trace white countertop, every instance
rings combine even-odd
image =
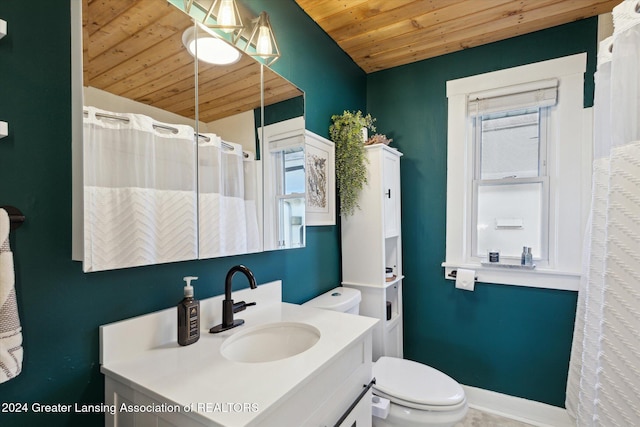
[[[171,309],[101,327],[101,372],[118,381],[155,399],[185,407],[190,405],[195,412],[188,414],[200,422],[224,426],[241,426],[258,425],[261,417],[268,414],[311,379],[325,366],[375,325],[376,319],[280,302],[281,286],[280,281],[258,286],[257,291],[243,290],[233,293],[234,301],[257,301],[257,305],[234,315],[245,320],[245,325],[217,334],[210,334],[207,329],[220,322],[221,302],[224,296],[215,297],[201,302],[202,327],[199,341],[183,348],[176,343],[176,310]],[[227,337],[252,327],[275,322],[301,322],[316,327],[321,333],[319,341],[311,348],[297,355],[277,361],[262,363],[241,363],[228,360],[220,354],[220,346]],[[229,411],[229,404],[249,404],[258,410]],[[204,311],[215,312],[212,317]]]

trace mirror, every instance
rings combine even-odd
[[[183,46],[183,32],[195,26],[189,16],[165,0],[136,0],[115,5],[108,2],[82,2],[82,51],[84,104],[98,108],[88,112],[94,120],[108,123],[110,127],[119,129],[122,116],[127,116],[130,124],[149,123],[162,141],[184,138],[189,126],[205,138],[192,139],[193,147],[178,155],[178,140],[162,154],[153,171],[143,167],[141,174],[161,177],[160,191],[170,190],[196,202],[173,201],[174,207],[161,198],[154,198],[153,203],[162,214],[142,221],[138,217],[143,214],[127,210],[110,214],[114,218],[123,218],[123,213],[130,213],[128,221],[158,222],[157,230],[173,230],[174,237],[162,237],[173,242],[179,235],[181,250],[176,253],[159,254],[140,243],[149,230],[142,231],[142,237],[132,238],[126,227],[129,223],[123,220],[114,224],[106,238],[122,237],[122,242],[106,245],[100,236],[92,236],[90,232],[111,221],[105,213],[105,207],[113,207],[120,194],[106,203],[92,196],[84,198],[87,203],[94,201],[93,212],[84,212],[84,218],[73,228],[82,230],[74,236],[74,259],[85,261],[85,272],[132,266],[262,251],[262,176],[256,133],[264,113],[263,106],[276,105],[290,98],[303,98],[303,93],[293,85],[249,56],[243,54],[239,61],[229,66],[214,66],[198,60],[197,69],[194,59]],[[258,242],[226,252],[206,252],[204,244],[214,238],[202,228],[202,212],[211,213],[211,203],[205,206],[203,191],[209,191],[212,184],[212,161],[206,152],[210,149],[204,142],[214,134],[220,147],[229,142],[233,149],[223,155],[243,153],[240,165],[244,171],[245,213],[250,203],[255,214],[250,227]],[[118,161],[104,162],[103,151],[98,151],[95,166],[101,166],[103,171],[117,171]],[[105,254],[116,253],[125,259],[104,261],[90,251],[103,247]],[[187,181],[178,185],[167,181],[166,177],[175,175],[177,181]],[[136,252],[154,252],[148,257],[131,257]],[[236,212],[237,206],[228,208],[213,204],[222,211]],[[95,116],[101,112],[113,114],[116,118]],[[78,191],[86,196],[89,191],[86,184]],[[235,196],[239,187],[224,189]],[[176,231],[178,224],[195,224]],[[93,167],[85,167],[84,181]],[[121,244],[129,245],[126,257]],[[137,205],[149,207],[149,203],[141,201]],[[119,140],[113,131],[110,140]],[[81,154],[87,159],[89,149]],[[74,203],[83,198],[74,196]],[[123,186],[138,185],[126,182]]]

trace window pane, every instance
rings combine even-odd
[[[542,243],[541,239],[543,223],[543,182],[500,185],[479,185],[477,193],[478,197],[476,255],[482,257],[486,257],[488,250],[496,249],[500,250],[501,257],[520,257],[523,246],[532,247],[533,258],[540,258]]]
[[[536,109],[493,114],[481,117],[481,144],[480,179],[484,180],[491,179],[501,179],[507,177],[515,177],[519,178],[539,176],[539,159],[540,155],[539,132],[539,111]]]
[[[278,234],[281,247],[300,247],[304,246],[304,231],[303,229],[305,221],[305,201],[304,197],[300,198],[292,197],[294,198],[279,199],[278,204],[279,213],[278,217],[280,220]]]
[[[305,192],[305,182],[304,159],[304,151],[302,147],[292,149],[284,151],[284,194],[303,193]]]

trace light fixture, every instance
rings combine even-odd
[[[280,53],[267,13],[263,11],[255,21],[253,29],[244,51],[253,56],[258,56],[264,59],[267,65],[271,65],[280,57]],[[251,46],[255,47],[255,52],[249,50]]]
[[[204,29],[197,30],[193,27],[189,27],[183,34],[182,40],[184,45],[192,56],[196,57],[200,60],[211,64],[220,65],[229,65],[235,63],[240,59],[241,55],[240,51],[225,41],[213,35]]]
[[[256,58],[262,63],[268,66],[272,64],[281,56],[268,15],[264,10],[257,18],[241,1],[233,0],[170,0],[170,3],[182,10],[194,19],[200,27],[208,31],[214,38],[218,32],[218,38],[229,41],[240,50]],[[243,17],[245,22],[252,22],[252,29],[243,26]],[[188,46],[184,36],[182,41]],[[199,54],[200,59],[206,60]]]
[[[240,14],[235,0],[214,0],[208,10],[203,22],[206,25],[210,28],[216,28],[226,33],[241,33],[244,28]],[[207,21],[212,15],[217,24],[209,24]]]

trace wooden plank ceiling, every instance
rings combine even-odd
[[[295,0],[298,4],[365,72],[370,73],[493,42],[609,12],[623,0]]]
[[[178,114],[185,117],[195,118],[194,61],[183,45],[182,38],[183,31],[194,24],[188,16],[165,0],[83,0],[83,84]],[[245,54],[239,62],[228,66],[214,66],[200,61],[198,77],[199,94],[199,120],[205,123],[260,107],[260,65],[252,58]],[[296,87],[269,69],[265,67],[265,104],[268,105],[303,94]]]

